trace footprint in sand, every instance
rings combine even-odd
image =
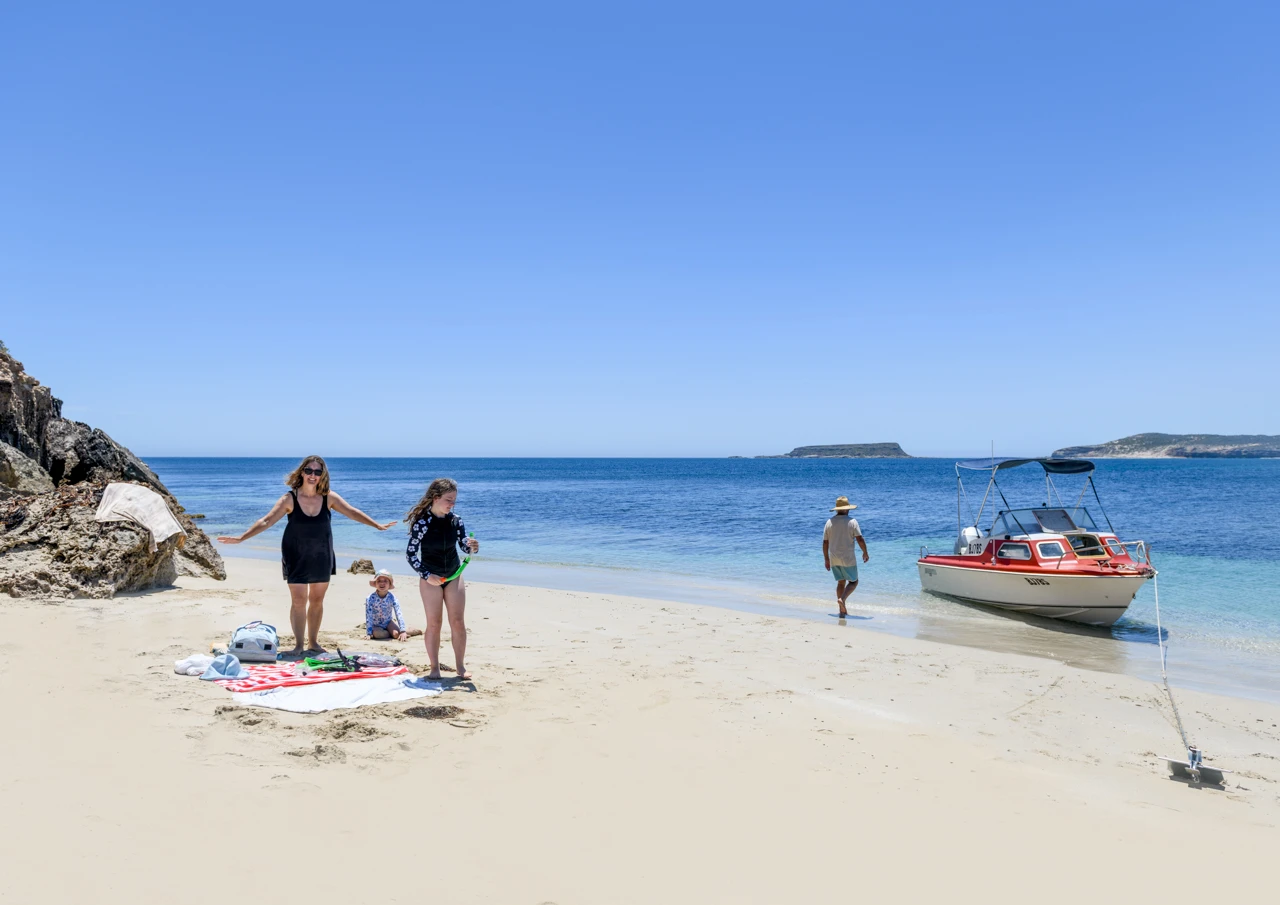
[[[444,720],[455,719],[465,712],[462,708],[450,705],[435,705],[433,706],[416,706],[408,708],[404,712],[406,716],[431,720]]]
[[[315,733],[318,737],[335,741],[367,741],[391,734],[372,725],[348,718],[342,718],[316,728]]]
[[[214,716],[223,721],[229,721],[245,729],[252,729],[257,731],[272,730],[276,728],[275,721],[267,714],[260,710],[232,705],[220,705],[215,708]]]
[[[307,761],[313,761],[319,763],[345,763],[347,755],[342,749],[334,745],[317,744],[312,748],[303,748],[286,751],[284,754]]]

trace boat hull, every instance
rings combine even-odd
[[[1122,616],[1138,591],[1152,575],[1143,573],[1093,574],[1072,574],[1051,570],[1011,570],[969,567],[938,562],[926,558],[918,562],[921,584],[924,591],[965,601],[1021,613],[1096,626],[1110,626]]]

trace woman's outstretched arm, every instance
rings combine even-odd
[[[221,543],[230,544],[237,544],[267,530],[288,513],[290,505],[290,495],[285,493],[276,503],[267,515],[257,521],[246,531],[238,537],[226,536],[220,536],[216,539]]]
[[[388,529],[396,524],[397,520],[382,524],[375,521],[365,513],[349,504],[336,492],[330,491],[329,495],[329,504],[331,509],[353,520],[382,531]]]

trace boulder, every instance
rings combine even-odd
[[[14,595],[111,597],[115,593],[171,584],[177,574],[226,578],[221,556],[156,475],[140,459],[101,430],[61,418],[61,403],[0,346],[0,593]],[[148,531],[131,523],[99,523],[93,518],[107,483],[134,482],[148,487],[163,497],[187,536],[167,539],[153,553]]]
[[[56,484],[74,484],[86,481],[124,481],[145,484],[168,498],[173,499],[156,475],[139,459],[128,450],[113,441],[105,432],[80,422],[69,421],[60,418],[52,420],[46,425],[40,459],[41,464]]]
[[[351,574],[375,574],[374,566],[371,560],[367,559],[355,559],[347,570]]]
[[[0,500],[13,495],[28,495],[49,492],[54,489],[53,481],[37,462],[7,443],[0,441]]]

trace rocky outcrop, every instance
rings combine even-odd
[[[869,443],[867,444],[847,444],[799,447],[784,455],[772,456],[759,456],[755,458],[911,458],[898,443]]]
[[[16,495],[29,495],[49,492],[54,489],[54,484],[50,476],[38,463],[7,443],[0,442],[0,500]]]
[[[375,574],[375,570],[372,561],[368,559],[355,559],[347,571],[351,574]]]
[[[1099,458],[1115,457],[1123,458],[1280,458],[1280,436],[1254,435],[1217,435],[1207,434],[1174,435],[1159,433],[1144,433],[1096,445],[1068,447],[1054,451],[1053,458],[1074,458],[1078,457]]]
[[[179,537],[164,540],[153,554],[149,532],[129,522],[97,523],[94,516],[106,484],[83,483],[61,487],[49,493],[11,499],[7,505],[0,504],[0,595],[111,598],[116,592],[171,585],[185,559],[179,555]]]
[[[171,584],[177,575],[200,575],[225,579],[225,569],[217,550],[147,465],[99,429],[61,418],[61,403],[0,346],[0,593],[12,595],[112,597],[115,593]],[[187,536],[167,539],[152,550],[149,531],[130,523],[98,523],[94,517],[107,483],[130,482],[145,485],[163,497]]]
[[[51,391],[24,372],[21,363],[16,361],[0,347],[0,440],[32,459],[40,460],[41,442],[48,424],[61,418],[61,401],[53,397]]]

